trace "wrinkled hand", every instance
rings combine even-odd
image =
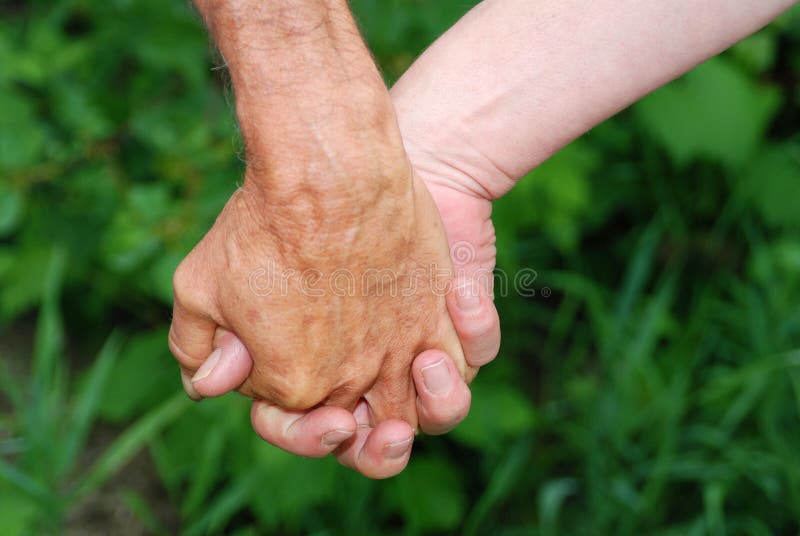
[[[425,163],[418,170],[438,207],[449,239],[457,276],[456,290],[447,295],[448,312],[460,337],[467,363],[475,368],[490,362],[497,354],[500,340],[499,321],[492,299],[492,272],[495,261],[495,235],[491,220],[491,201],[466,186],[459,171],[430,161],[431,155],[412,153],[413,161]],[[406,465],[411,444],[397,457],[387,446],[400,445],[408,430],[398,421],[376,424],[362,405],[353,415],[339,408],[325,407],[306,412],[290,412],[256,401],[251,416],[254,429],[265,440],[295,454],[314,457],[323,456],[337,447],[334,453],[341,463],[372,477],[386,477],[399,473]],[[471,399],[469,390],[450,357],[438,350],[421,353],[414,361],[411,372],[417,391],[416,404],[420,426],[427,434],[442,434],[454,428],[468,413]],[[217,346],[224,349],[223,357],[213,372],[187,386],[203,396],[216,396],[241,383],[249,372],[250,359],[247,350],[232,333],[226,333],[219,338]],[[341,434],[331,434],[329,430],[339,430]],[[354,438],[351,430],[359,430]]]
[[[475,373],[467,367],[445,305],[445,291],[452,276],[447,243],[436,208],[423,184],[402,166],[382,166],[393,170],[392,187],[381,187],[364,199],[360,191],[332,201],[310,202],[308,192],[287,190],[279,196],[246,187],[231,198],[212,229],[181,264],[174,277],[175,304],[169,344],[185,373],[200,381],[221,353],[212,354],[217,327],[236,333],[252,356],[253,364],[248,380],[239,388],[243,393],[290,411],[303,411],[323,404],[353,410],[363,396],[374,423],[397,417],[416,427],[415,389],[408,371],[415,356],[424,350],[439,349],[453,357],[460,373],[469,379]],[[209,364],[200,376],[195,374],[210,354]]]

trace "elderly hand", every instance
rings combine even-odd
[[[289,188],[280,194],[246,188],[233,196],[208,234],[179,266],[174,279],[175,305],[169,345],[185,370],[193,375],[212,352],[215,329],[220,328],[235,332],[249,350],[254,362],[248,381],[241,387],[242,392],[289,410],[304,410],[320,405],[335,405],[353,410],[361,396],[367,400],[376,421],[399,417],[416,427],[415,393],[408,372],[413,357],[427,349],[440,349],[454,357],[463,376],[469,373],[444,302],[451,274],[448,246],[436,208],[423,184],[414,179],[399,145],[384,152],[396,151],[396,159],[366,176],[353,176],[353,183],[370,179],[374,185],[383,182],[380,172],[389,175],[382,186],[360,193],[356,187],[341,193],[332,192],[325,200],[314,190]],[[207,364],[195,382],[212,370],[219,352]]]
[[[422,177],[440,212],[450,244],[456,274],[456,288],[446,296],[448,311],[461,341],[468,364],[475,367],[486,364],[497,355],[500,340],[499,321],[492,299],[492,272],[495,260],[495,238],[491,218],[491,202],[470,188],[463,171],[436,159],[436,155],[425,151],[408,136],[406,140],[418,175]],[[256,401],[251,416],[254,429],[266,441],[298,455],[323,456],[338,446],[334,453],[340,462],[372,477],[391,476],[401,471],[407,463],[411,445],[401,443],[408,428],[398,421],[377,423],[370,413],[368,404],[360,404],[353,415],[337,407],[326,406],[307,412],[287,411],[273,405]],[[440,351],[425,351],[417,357],[408,373],[416,387],[416,408],[421,429],[428,434],[442,434],[454,428],[468,413],[471,399],[467,384],[448,355]],[[191,391],[203,396],[217,396],[241,384],[249,373],[250,357],[246,348],[231,332],[221,333],[215,344],[220,357],[213,371],[201,371],[188,386]],[[331,430],[343,431],[335,439],[341,439],[342,446],[329,443]],[[391,449],[396,444],[407,448],[399,458]]]

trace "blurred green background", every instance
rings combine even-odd
[[[500,267],[510,272],[526,266],[538,271],[537,296],[497,298],[505,334],[501,355],[475,382],[472,414],[459,429],[444,438],[420,438],[406,473],[385,482],[371,482],[328,460],[297,459],[259,441],[249,427],[247,401],[235,395],[192,405],[180,392],[179,374],[166,348],[173,269],[210,225],[242,174],[241,147],[231,111],[232,96],[198,19],[185,2],[156,0],[5,1],[0,12],[0,534],[490,534],[798,534],[800,526],[800,28],[798,10],[591,132],[538,169],[496,207]],[[420,52],[474,3],[466,0],[353,0],[353,7],[389,83],[398,77]]]

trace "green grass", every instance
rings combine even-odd
[[[165,345],[169,316],[171,271],[213,220],[242,173],[230,104],[197,18],[181,2],[60,0],[11,3],[0,8],[0,333],[3,340],[35,324],[34,340],[0,357],[0,534],[61,533],[83,507],[118,489],[119,506],[153,534],[614,534],[797,534],[800,530],[800,125],[800,15],[797,11],[598,128],[540,167],[495,207],[500,267],[509,272],[528,267],[538,272],[536,297],[498,297],[505,338],[500,356],[474,383],[473,412],[464,424],[446,437],[418,439],[414,458],[405,474],[385,482],[368,481],[328,460],[303,460],[267,446],[249,429],[247,401],[235,395],[194,405],[181,396],[178,373]],[[471,5],[461,0],[353,1],[357,16],[389,81],[395,79],[422,49]],[[157,486],[144,491],[125,475],[130,462],[141,459]]]

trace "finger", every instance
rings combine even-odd
[[[185,375],[191,376],[203,363],[213,350],[213,341],[216,324],[206,316],[194,313],[184,307],[176,300],[173,310],[173,316],[168,337],[168,343],[170,350],[180,364]],[[198,399],[198,392],[186,388],[186,380],[183,385],[191,398]]]
[[[356,422],[352,414],[341,408],[326,406],[306,412],[290,412],[261,401],[254,401],[251,411],[251,422],[256,433],[267,442],[296,455],[318,458],[327,455],[356,433]]]
[[[498,354],[501,340],[499,318],[490,293],[485,285],[478,284],[468,280],[462,281],[455,284],[452,290],[447,294],[447,305],[451,320],[459,337],[467,363],[474,367],[482,366],[492,361]]]
[[[367,477],[377,479],[384,479],[398,474],[406,467],[411,453],[414,437],[414,430],[408,423],[398,420],[391,420],[385,421],[372,428],[370,424],[371,420],[369,407],[363,400],[356,408],[354,415],[358,424],[357,432],[334,453],[340,463],[357,471]]]
[[[416,394],[408,365],[409,359],[394,358],[390,355],[386,361],[381,375],[369,391],[363,395],[369,405],[373,421],[379,423],[391,419],[397,419],[405,421],[415,430],[417,426],[417,417],[415,405]],[[402,363],[406,363],[404,367],[400,368]]]
[[[216,333],[215,342],[216,348],[197,371],[191,379],[191,383],[195,391],[203,397],[216,397],[238,388],[248,377],[253,365],[253,361],[243,343],[231,332],[219,328]]]
[[[452,360],[448,355],[440,351],[432,350],[421,353],[415,360],[412,366],[412,375],[416,386],[417,398],[416,404],[420,427],[427,434],[436,435],[445,433],[456,427],[468,414],[471,402],[471,393]]]

